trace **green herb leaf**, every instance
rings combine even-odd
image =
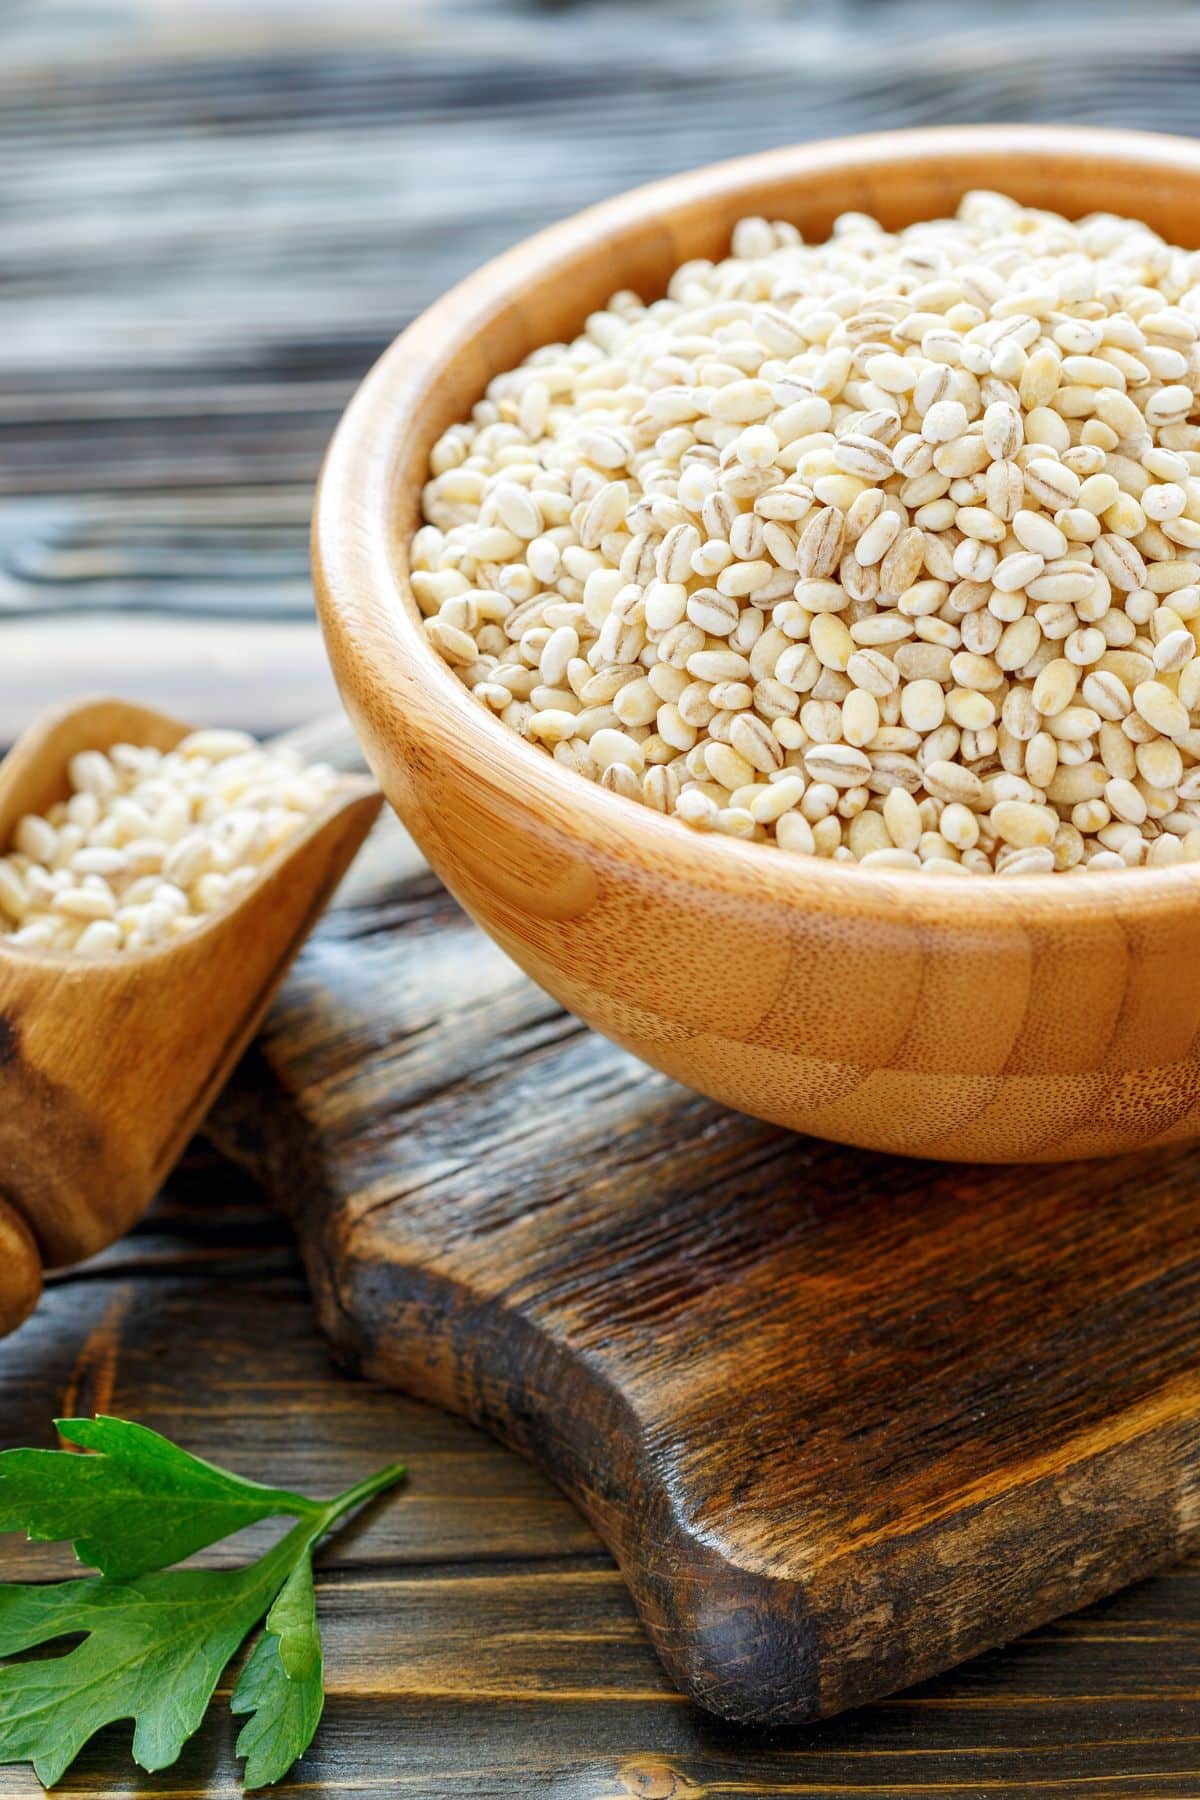
[[[0,1587],[0,1655],[10,1656],[65,1635],[87,1632],[86,1640],[67,1655],[8,1666],[0,1683],[0,1762],[29,1761],[46,1787],[55,1784],[91,1737],[109,1723],[128,1718],[134,1720],[133,1757],[145,1770],[159,1770],[176,1760],[186,1739],[198,1728],[215,1687],[231,1656],[269,1605],[298,1555],[305,1555],[311,1528],[301,1525],[262,1559],[238,1571],[157,1571],[123,1583],[96,1577],[49,1586]]]
[[[155,1432],[131,1422],[101,1417],[57,1421],[59,1431],[68,1441],[97,1454],[85,1456],[63,1451],[20,1449],[0,1453],[0,1532],[23,1529],[35,1541],[73,1540],[78,1559],[111,1577],[124,1579],[169,1566],[252,1523],[280,1514],[313,1519],[321,1510],[320,1503],[242,1479],[185,1452]]]
[[[403,1478],[403,1467],[389,1466],[325,1503],[247,1482],[189,1455],[156,1434],[121,1420],[61,1421],[64,1436],[99,1455],[19,1450],[0,1454],[0,1529],[26,1529],[32,1538],[75,1540],[77,1553],[105,1569],[103,1576],[47,1585],[0,1585],[0,1658],[14,1657],[63,1637],[83,1635],[83,1643],[61,1655],[0,1666],[0,1764],[30,1760],[44,1785],[55,1784],[91,1737],[111,1722],[133,1720],[133,1756],[147,1771],[174,1763],[185,1741],[198,1727],[225,1666],[256,1623],[267,1613],[267,1628],[238,1685],[234,1710],[251,1713],[237,1746],[247,1759],[246,1780],[256,1787],[278,1779],[310,1742],[323,1708],[323,1660],[316,1618],[311,1558],[316,1543],[344,1514]],[[278,1513],[300,1517],[287,1536],[253,1564],[231,1571],[161,1569],[160,1565],[217,1540],[245,1524]]]
[[[323,1656],[317,1620],[310,1558],[302,1559],[281,1590],[267,1618],[265,1631],[245,1666],[230,1703],[232,1712],[252,1714],[237,1739],[236,1753],[246,1759],[244,1781],[246,1788],[259,1788],[280,1780],[312,1741],[323,1710]]]

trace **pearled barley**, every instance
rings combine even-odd
[[[196,928],[206,914],[222,909],[257,878],[263,865],[333,794],[339,777],[327,765],[303,765],[291,751],[261,746],[241,731],[203,730],[190,734],[170,753],[120,743],[107,752],[85,750],[71,759],[67,773],[73,792],[41,815],[18,820],[9,851],[0,857],[0,940],[89,957],[164,944]]]
[[[828,242],[806,246],[792,227],[744,219],[724,260],[686,264],[652,306],[625,292],[572,343],[535,351],[434,447],[412,554],[412,587],[431,642],[487,709],[569,769],[696,828],[880,869],[1018,875],[1168,866],[1200,857],[1200,255],[1169,246],[1138,222],[1100,214],[1074,223],[989,193],[971,193],[955,216],[890,233],[858,214],[839,220]],[[269,803],[249,778],[222,830],[172,792],[146,751],[80,755],[62,817],[21,821],[0,871],[0,927],[33,944],[71,940],[85,953],[161,936],[224,903],[285,818],[304,811],[289,793]],[[191,754],[218,770],[247,753],[208,732]]]

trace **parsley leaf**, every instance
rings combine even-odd
[[[98,1453],[87,1457],[64,1451],[17,1449],[0,1453],[0,1532],[23,1529],[34,1542],[72,1539],[79,1560],[114,1578],[126,1578],[171,1565],[250,1524],[280,1514],[312,1519],[320,1512],[320,1503],[244,1480],[187,1453],[147,1427],[113,1418],[57,1420],[58,1432],[71,1443]]]
[[[266,1632],[245,1667],[234,1697],[234,1710],[251,1714],[237,1741],[248,1785],[278,1781],[310,1742],[323,1710],[323,1662],[312,1577],[312,1549],[344,1514],[403,1478],[401,1466],[387,1467],[327,1503],[257,1486],[202,1462],[142,1427],[108,1419],[64,1421],[69,1441],[96,1444],[98,1456],[24,1451],[0,1453],[0,1529],[26,1529],[32,1537],[74,1539],[78,1552],[106,1568],[104,1575],[49,1585],[0,1584],[0,1657],[13,1657],[63,1637],[83,1634],[83,1643],[61,1655],[0,1666],[0,1763],[29,1760],[46,1787],[58,1781],[90,1738],[110,1722],[133,1720],[133,1756],[146,1770],[160,1770],[176,1760],[186,1739],[198,1728],[224,1668],[264,1613]],[[241,1525],[277,1513],[301,1515],[289,1534],[256,1561],[235,1570],[164,1569],[157,1565],[215,1541]]]
[[[244,1781],[247,1788],[263,1787],[280,1779],[310,1744],[323,1710],[323,1656],[316,1616],[311,1561],[305,1556],[287,1580],[268,1615],[265,1631],[245,1666],[231,1700],[232,1712],[252,1714],[239,1735],[235,1752],[246,1759]]]
[[[87,1632],[85,1642],[66,1655],[8,1667],[0,1684],[0,1762],[31,1761],[42,1784],[53,1786],[93,1734],[116,1720],[134,1719],[133,1757],[145,1770],[159,1770],[176,1760],[186,1739],[198,1728],[225,1665],[261,1615],[286,1574],[300,1527],[259,1562],[235,1571],[158,1571],[121,1584],[97,1577],[49,1586],[13,1586],[0,1589],[0,1654],[11,1655],[67,1634]]]

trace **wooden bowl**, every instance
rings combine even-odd
[[[1200,866],[995,879],[867,870],[704,835],[584,781],[512,733],[471,696],[427,643],[408,585],[406,556],[431,443],[481,395],[489,379],[544,343],[570,337],[619,286],[655,297],[682,260],[724,253],[734,221],[748,213],[794,220],[812,240],[846,209],[871,211],[890,226],[951,213],[965,189],[985,186],[1076,217],[1098,209],[1134,214],[1186,247],[1200,244],[1200,144],[1151,135],[1083,129],[984,127],[908,132],[796,147],[679,176],[596,207],[516,247],[452,290],[394,343],[355,395],[330,447],[316,505],[314,562],[321,617],[342,694],[377,777],[439,874],[469,912],[531,976],[580,1017],[676,1079],[745,1111],[825,1138],[923,1156],[1003,1161],[1103,1155],[1196,1134],[1200,1124]]]
[[[0,941],[0,1336],[14,1328],[37,1302],[43,1270],[85,1259],[127,1230],[148,1206],[249,1042],[280,980],[367,834],[382,800],[366,778],[343,778],[322,808],[266,861],[253,886],[187,936],[153,948],[87,957]],[[20,816],[44,811],[68,792],[67,765],[77,751],[128,742],[171,750],[193,727],[155,711],[116,700],[97,700],[48,716],[34,724],[0,765],[0,844],[7,844]]]

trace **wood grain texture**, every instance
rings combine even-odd
[[[675,177],[576,216],[488,265],[434,305],[381,359],[351,402],[325,462],[314,521],[314,572],[325,637],[348,711],[379,781],[444,882],[518,963],[567,1007],[654,1066],[708,1095],[778,1124],[861,1146],[943,1158],[1008,1161],[1108,1155],[1200,1132],[1200,872],[1187,866],[1066,881],[1052,875],[996,880],[858,868],[702,833],[585,781],[507,728],[464,687],[431,646],[407,579],[407,552],[432,443],[480,397],[490,376],[575,333],[615,285],[655,298],[681,262],[723,254],[739,215],[787,218],[818,239],[843,210],[867,210],[888,225],[949,214],[968,189],[998,186],[1026,203],[1066,212],[1133,211],[1186,245],[1200,242],[1200,148],[1186,141],[1135,134],[990,127],[875,136],[779,151]]]
[[[33,1320],[0,1348],[0,1444],[50,1444],[52,1416],[101,1408],[138,1419],[251,1476],[319,1494],[336,1491],[391,1455],[409,1462],[410,1485],[330,1541],[317,1560],[330,1701],[316,1742],[280,1795],[429,1800],[725,1800],[727,1796],[941,1800],[1076,1800],[1194,1800],[1200,1781],[1194,1698],[1200,1691],[1200,1563],[1142,1583],[904,1695],[807,1728],[760,1732],[724,1725],[679,1699],[641,1630],[622,1579],[575,1508],[531,1466],[448,1414],[330,1368],[286,1226],[242,1175],[198,1146],[135,1231],[81,1268],[55,1275]],[[201,1732],[175,1767],[147,1777],[130,1765],[127,1729],[114,1727],[91,1746],[56,1791],[65,1800],[237,1799],[236,1725],[223,1706],[235,1669]],[[300,967],[327,936],[334,945],[376,937],[401,907],[416,926],[434,904],[409,885],[325,918]],[[0,1565],[5,1579],[54,1579],[75,1572],[69,1550],[2,1539]],[[41,1791],[29,1769],[9,1768],[0,1781],[5,1800],[36,1800]],[[266,1528],[204,1555],[214,1564],[266,1543]]]
[[[731,1717],[773,1721],[830,1714],[908,1685],[1179,1556],[1200,1539],[1200,1212],[1191,1153],[1177,1146],[1121,1161],[1011,1169],[921,1164],[801,1140],[685,1093],[566,1016],[461,915],[430,875],[417,874],[329,917],[296,966],[266,1025],[259,1055],[219,1106],[211,1128],[270,1183],[296,1220],[323,1325],[351,1364],[479,1422],[541,1463],[577,1502],[613,1550],[668,1671],[702,1705]]]
[[[1195,131],[1200,18],[1176,0],[1090,5],[1085,30],[1069,0],[1016,0],[974,11],[939,0],[839,0],[815,13],[809,0],[742,0],[734,12],[713,0],[539,4],[534,0],[258,0],[184,7],[175,0],[106,0],[105,5],[12,0],[0,10],[0,138],[8,172],[0,212],[0,733],[5,741],[66,692],[112,689],[182,713],[275,731],[326,709],[331,698],[307,585],[306,518],[321,451],[355,382],[401,326],[479,262],[552,220],[639,182],[715,158],[842,132],[953,120],[1058,120]],[[172,689],[128,677],[143,635]]]
[[[212,915],[190,936],[158,948],[89,959],[0,940],[0,1243],[12,1245],[13,1255],[0,1258],[0,1331],[15,1325],[37,1298],[30,1271],[31,1235],[48,1267],[76,1261],[107,1244],[144,1212],[248,1043],[284,972],[375,821],[381,798],[369,780],[346,776],[326,804],[264,865],[258,879],[234,905]],[[169,750],[192,728],[166,715],[103,699],[52,714],[30,729],[0,765],[0,845],[8,844],[21,816],[41,813],[69,792],[66,768],[76,752],[127,742]],[[21,1214],[29,1230],[18,1246],[10,1211]]]

